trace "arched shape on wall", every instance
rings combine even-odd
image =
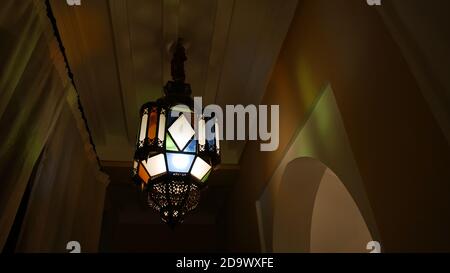
[[[274,252],[367,252],[365,249],[368,242],[372,240],[372,236],[356,203],[340,179],[326,166],[318,160],[307,157],[302,157],[291,161],[286,167],[280,186],[274,214],[273,247]]]
[[[310,247],[310,251],[314,253],[347,252],[366,252],[367,243],[373,240],[367,225],[357,205],[351,195],[342,182],[328,167],[321,180],[315,199],[312,217]]]

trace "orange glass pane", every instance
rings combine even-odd
[[[150,114],[150,118],[148,130],[148,137],[151,141],[152,140],[156,138],[157,118],[158,116],[157,109],[156,107],[153,107],[151,112]]]
[[[142,181],[144,181],[144,183],[148,183],[148,182],[150,178],[150,176],[143,165],[142,164],[141,162],[139,165],[139,167],[138,174]]]

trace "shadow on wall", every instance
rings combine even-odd
[[[323,252],[327,253],[344,252],[366,252],[367,243],[372,241],[372,237],[357,205],[339,178],[328,168],[318,160],[311,158],[303,157],[291,161],[286,167],[279,190],[279,195],[274,214],[273,252]]]
[[[7,30],[0,28],[0,36],[2,40],[2,43],[0,43],[0,60],[3,60],[0,64],[0,75],[2,75],[6,74],[6,61],[13,51],[14,47],[14,42],[16,38],[10,33]]]

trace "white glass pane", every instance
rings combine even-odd
[[[218,120],[216,117],[215,122],[215,133],[216,149],[219,150],[220,148],[220,137]]]
[[[168,168],[170,172],[187,173],[189,172],[191,166],[194,159],[195,155],[176,153],[167,153],[167,156]]]
[[[159,154],[150,158],[145,161],[142,161],[142,163],[148,172],[152,177],[157,175],[164,174],[167,170],[164,156],[163,154]]]
[[[172,107],[171,108],[172,111],[187,113],[192,113],[192,111],[187,105],[179,104],[180,105],[176,105]]]
[[[140,130],[140,134],[139,141],[143,141],[145,139],[147,131],[148,117],[148,112],[146,108],[142,117]]]
[[[205,139],[206,132],[205,131],[206,127],[204,118],[200,118],[202,119],[199,119],[199,124],[198,128],[199,132],[198,135],[199,139],[199,145],[205,145],[206,140]]]
[[[202,180],[204,176],[208,173],[211,168],[211,166],[201,158],[199,157],[197,157],[192,168],[191,173],[193,176],[199,180]]]
[[[195,133],[191,125],[183,114],[172,124],[169,129],[170,134],[180,150],[183,150],[192,137]]]
[[[165,113],[166,112],[162,111],[159,117],[159,123],[158,138],[160,141],[164,141],[165,132],[165,128],[166,118]]]

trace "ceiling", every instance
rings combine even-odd
[[[136,188],[130,181],[130,168],[134,150],[139,119],[138,114],[141,105],[162,95],[162,87],[170,78],[170,55],[168,49],[179,36],[184,39],[187,51],[186,76],[192,87],[193,96],[203,96],[203,105],[216,104],[223,106],[229,104],[259,104],[295,10],[297,0],[109,0],[81,1],[81,6],[68,6],[64,0],[50,0],[62,41],[97,152],[105,172],[109,175],[111,182],[108,187],[105,200],[100,251],[126,252],[133,251],[175,251],[224,251],[226,243],[224,213],[232,189],[239,173],[239,159],[246,142],[222,141],[222,163],[209,179],[207,191],[202,192],[199,207],[185,219],[184,224],[171,230],[161,222],[158,215],[139,203],[136,194]]]
[[[185,40],[188,59],[186,66],[187,82],[191,84],[194,96],[203,96],[203,104],[259,104],[297,4],[296,0],[110,0],[81,1],[81,6],[69,6],[65,1],[51,0],[51,5],[74,78],[98,155],[102,161],[114,161],[131,162],[138,126],[138,112],[141,105],[162,95],[162,87],[170,78],[170,55],[167,48],[180,36]],[[223,152],[222,163],[227,164],[238,164],[245,142],[225,141],[221,144]]]

